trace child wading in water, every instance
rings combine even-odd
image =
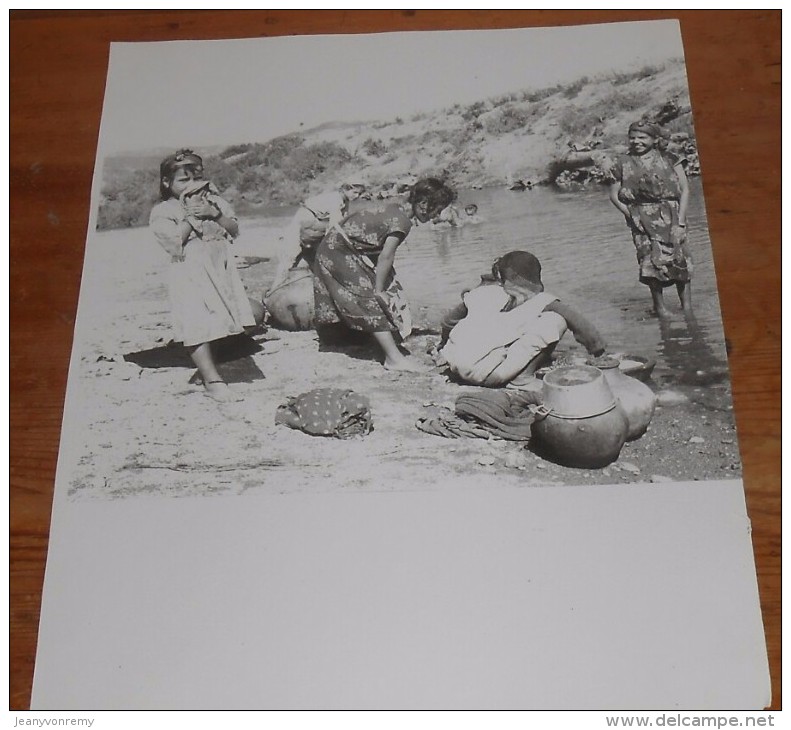
[[[484,277],[481,286],[463,294],[463,301],[443,319],[443,335],[440,354],[447,362],[452,372],[468,383],[493,387],[531,384],[537,369],[548,362],[554,348],[568,328],[592,356],[601,356],[606,346],[598,331],[576,310],[545,291],[541,278],[541,264],[535,256],[525,251],[513,251],[498,259],[493,265],[491,277]]]
[[[242,333],[245,327],[255,326],[253,313],[229,248],[240,229],[230,204],[221,198],[212,184],[203,179],[203,162],[201,157],[189,150],[181,150],[160,163],[160,202],[153,209],[150,216],[150,227],[158,241],[170,256],[169,285],[173,322],[177,337],[186,347],[202,378],[207,395],[218,401],[239,401],[242,397],[231,390],[217,370],[211,343],[227,336]]]
[[[691,284],[694,265],[687,245],[686,220],[689,198],[689,187],[681,159],[667,152],[669,133],[659,125],[651,121],[641,120],[629,126],[629,153],[610,162],[608,174],[611,180],[609,196],[612,203],[624,216],[635,246],[639,268],[639,279],[650,288],[655,312],[660,318],[668,316],[663,293],[665,287],[675,284],[682,308],[687,312],[691,311]]]

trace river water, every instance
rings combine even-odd
[[[655,379],[677,384],[706,385],[727,381],[728,373],[717,290],[700,180],[692,179],[688,235],[695,266],[692,288],[694,317],[683,317],[674,286],[664,292],[673,317],[663,323],[651,314],[650,289],[639,282],[632,238],[621,216],[610,203],[604,186],[573,193],[541,187],[519,192],[502,189],[464,190],[459,193],[457,205],[463,218],[463,206],[476,202],[480,221],[454,228],[426,224],[416,226],[397,252],[395,266],[407,294],[418,326],[437,328],[444,312],[458,303],[461,292],[478,284],[482,273],[489,271],[495,258],[513,249],[529,250],[541,259],[546,290],[582,310],[605,336],[609,351],[639,354],[656,359]],[[245,222],[245,229],[282,228],[293,211],[282,209],[273,217],[261,217]],[[557,352],[581,349],[568,334]]]
[[[471,202],[477,203],[481,222],[456,228],[426,225],[415,228],[397,254],[396,267],[419,319],[436,326],[444,311],[458,302],[461,291],[475,285],[496,257],[516,248],[531,251],[541,260],[545,289],[575,306],[588,316],[606,338],[609,350],[641,354],[658,359],[656,374],[679,383],[709,384],[727,379],[727,363],[715,277],[700,180],[692,180],[687,234],[695,265],[692,286],[694,317],[683,317],[674,286],[665,289],[665,298],[674,316],[664,323],[651,314],[650,289],[639,282],[633,241],[620,213],[610,204],[605,187],[565,193],[542,187],[520,192],[501,189],[460,192],[458,209]],[[577,347],[569,335],[563,345]]]

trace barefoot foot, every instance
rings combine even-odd
[[[385,360],[383,365],[386,370],[400,372],[426,373],[427,369],[419,363],[407,358],[401,358],[403,359],[393,361]]]
[[[205,394],[209,397],[219,402],[238,402],[244,400],[241,395],[232,391],[228,385],[222,380],[214,380],[205,382]]]

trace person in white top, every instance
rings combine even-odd
[[[476,288],[464,294],[462,304],[446,316],[441,353],[454,375],[471,384],[495,387],[532,377],[536,369],[545,363],[568,328],[592,355],[599,356],[605,351],[604,341],[594,327],[578,312],[552,294],[545,292],[541,277],[541,263],[532,253],[514,250],[498,259],[493,266],[493,276]]]
[[[364,190],[364,186],[354,183],[344,183],[339,190],[320,193],[303,201],[282,236],[277,257],[277,267],[274,279],[269,288],[270,292],[279,287],[285,280],[289,270],[296,268],[302,263],[306,268],[310,265],[316,249],[329,228],[339,223],[348,213],[350,201],[357,199]]]

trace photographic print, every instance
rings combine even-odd
[[[74,499],[157,494],[176,496],[264,490],[411,489],[453,477],[457,486],[496,482],[529,486],[739,478],[741,473],[716,287],[681,40],[668,23],[630,31],[626,28],[548,30],[540,37],[599,46],[601,34],[620,39],[611,55],[576,52],[549,64],[550,48],[523,42],[520,32],[497,32],[497,53],[470,72],[455,62],[475,33],[445,34],[384,44],[376,70],[364,65],[372,38],[349,38],[341,50],[349,68],[327,79],[293,57],[325,58],[326,39],[273,39],[265,44],[238,41],[239,61],[223,63],[222,46],[161,45],[133,62],[138,77],[153,81],[121,86],[107,124],[81,317],[84,328],[74,375],[84,390],[86,442],[67,489]],[[211,110],[181,79],[185,65],[212,76]],[[182,187],[204,182],[195,199],[212,199],[192,218]],[[256,84],[247,89],[236,68],[255,68]],[[301,91],[294,105],[283,103],[282,86]],[[580,405],[538,408],[553,397]],[[384,67],[397,69],[395,86],[380,77]],[[587,425],[607,436],[579,439]],[[214,222],[221,205],[232,228]],[[316,402],[329,417],[310,421]],[[435,181],[417,204],[409,197]],[[283,54],[284,64],[266,62],[271,52]],[[184,241],[177,220],[193,224]],[[184,275],[192,264],[209,269]]]
[[[64,627],[90,647],[98,705],[136,707],[548,707],[696,703],[702,692],[759,705],[766,699],[765,663],[727,362],[679,24],[663,21],[529,30],[460,31],[112,45],[60,458],[37,686],[39,707],[75,702],[91,694],[78,677],[61,686]],[[739,635],[719,647],[715,626],[724,593],[738,595],[724,623]],[[626,668],[636,640],[655,661],[642,675]],[[578,682],[597,653],[606,658],[601,686]],[[688,577],[715,574],[733,563],[742,566],[715,585]],[[556,668],[518,670],[527,651]],[[677,663],[690,684],[660,680]],[[621,595],[616,613],[601,595]],[[380,661],[387,665],[377,680],[368,670]],[[481,678],[481,658],[498,669]],[[102,597],[86,612],[85,595]],[[278,661],[258,666],[262,651]]]

